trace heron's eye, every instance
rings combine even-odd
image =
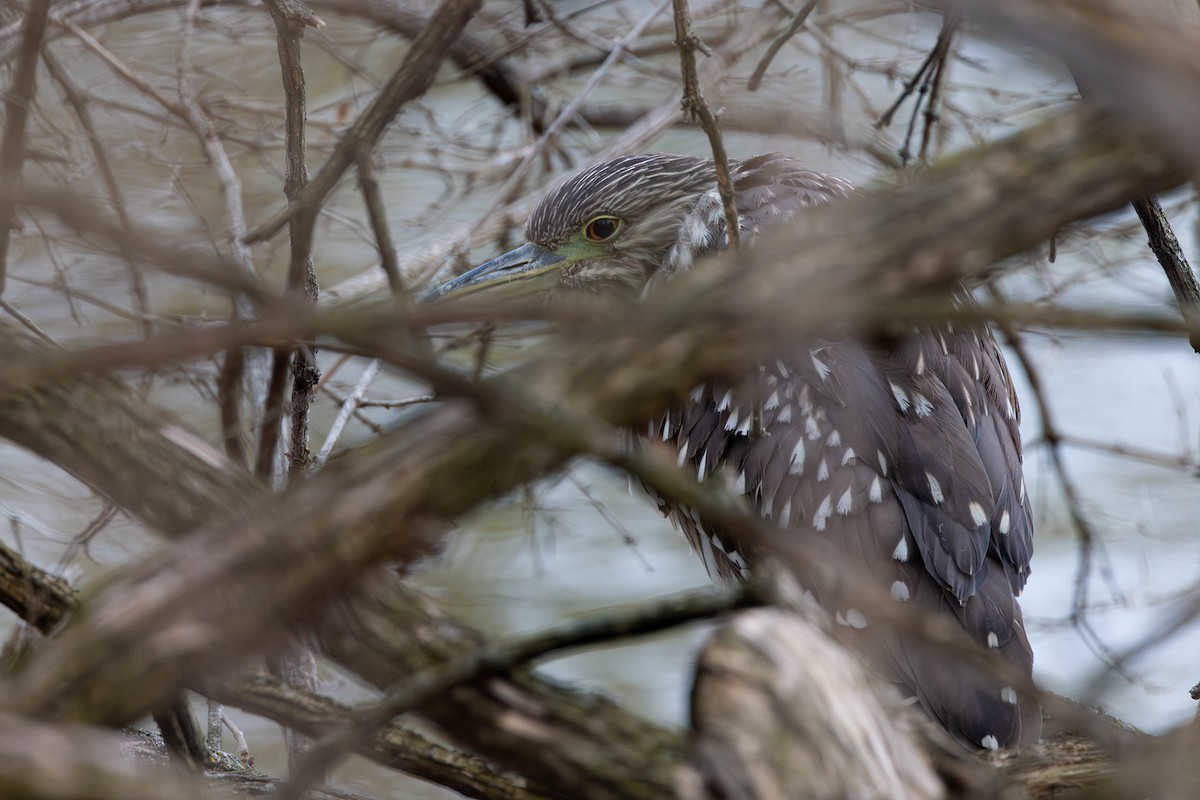
[[[601,216],[592,219],[583,227],[583,234],[585,238],[594,243],[604,243],[614,238],[620,230],[622,222],[619,218],[608,216]]]

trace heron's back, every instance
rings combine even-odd
[[[971,637],[1025,677],[1031,673],[1032,655],[1016,599],[1025,583],[1032,553],[1032,517],[1023,478],[1018,406],[1002,354],[985,325],[916,327],[907,335],[873,347],[846,336],[817,340],[749,373],[742,387],[700,386],[645,433],[671,443],[700,480],[716,476],[726,481],[765,517],[809,540],[825,541],[851,574],[863,575],[892,600],[922,611],[955,617]],[[872,630],[872,613],[833,596],[820,598],[841,624],[860,629],[885,676],[898,684],[959,739],[979,748],[1037,741],[1041,729],[1038,705],[1004,680],[964,667],[962,659],[891,627]],[[749,555],[725,532],[704,527],[690,509],[668,506],[663,509],[682,530],[712,575],[725,579],[742,575]],[[844,192],[842,183],[821,183],[789,159],[770,157],[770,171],[760,174],[752,191],[794,210],[814,202],[813,187],[826,186],[826,198]],[[750,230],[772,220],[760,213]],[[788,192],[803,195],[788,203]]]

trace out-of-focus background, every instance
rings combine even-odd
[[[1161,641],[1147,641],[1178,605],[1193,600],[1200,571],[1198,467],[1200,374],[1186,340],[1176,336],[1029,329],[1019,333],[1062,441],[1065,469],[1097,540],[1083,549],[1049,453],[1026,373],[1009,357],[1023,402],[1027,472],[1038,529],[1032,577],[1022,598],[1041,686],[1100,705],[1127,722],[1158,733],[1189,719],[1200,631],[1191,625]],[[431,90],[403,110],[373,155],[392,235],[412,286],[487,258],[519,240],[524,205],[509,206],[575,169],[642,125],[633,149],[709,155],[708,141],[694,124],[658,124],[678,106],[679,70],[670,5],[656,1],[532,0],[541,20],[526,24],[527,3],[489,0],[468,28],[483,62],[506,69],[524,96],[507,106],[460,64],[444,63]],[[281,74],[273,24],[261,6],[237,3],[105,15],[98,12],[69,29],[52,26],[55,70],[41,69],[32,113],[26,182],[70,188],[79,198],[115,205],[89,136],[102,150],[126,216],[191,244],[230,253],[231,192],[240,197],[248,229],[284,208]],[[1004,136],[1076,97],[1073,81],[1060,64],[971,28],[956,32],[936,90],[936,123],[923,147],[928,91],[915,91],[881,124],[929,55],[943,27],[942,16],[888,0],[822,2],[766,66],[756,92],[746,85],[799,3],[720,0],[691,3],[695,29],[714,53],[700,58],[732,158],[782,151],[866,188],[895,181],[944,155]],[[623,476],[588,462],[470,514],[442,553],[412,579],[474,625],[494,635],[536,631],[593,610],[707,584],[709,578],[682,540]],[[229,316],[228,297],[197,282],[150,270],[140,273],[141,300],[120,254],[46,216],[23,216],[9,251],[4,313],[64,346],[126,341],[149,331],[213,324]],[[157,546],[159,541],[71,476],[13,444],[0,441],[0,509],[5,543],[80,587]],[[1131,211],[1065,231],[1056,243],[1019,258],[995,285],[1012,302],[1160,313],[1174,302]],[[326,25],[302,39],[309,107],[309,164],[313,172],[403,57],[433,3],[409,2],[390,7],[409,31],[373,22],[371,3],[329,2],[315,6]],[[638,712],[674,724],[685,719],[690,662],[706,628],[699,624],[671,634],[548,661],[540,668],[557,677],[612,693]],[[357,186],[347,179],[318,219],[314,261],[326,303],[368,299],[387,292]],[[215,445],[220,441],[215,358],[125,373],[124,377]],[[426,397],[428,388],[387,368],[367,388],[365,404],[333,445],[333,458],[411,413],[394,403]],[[323,379],[312,415],[315,451],[367,362],[321,351]],[[352,758],[336,773],[343,784],[371,793],[436,798],[452,794]],[[282,774],[286,758],[275,724],[235,712],[262,770]],[[289,249],[283,234],[248,251],[258,274],[282,283]],[[201,109],[236,180],[223,179],[180,106]],[[1187,253],[1195,254],[1193,198],[1183,193],[1163,200]],[[489,357],[498,366],[520,359],[528,331],[501,331],[491,341]],[[540,130],[575,101],[581,104],[549,148],[539,145]],[[365,696],[350,678],[325,669],[323,677],[347,699]],[[11,21],[0,39],[10,61],[20,30]],[[1108,667],[1131,646],[1139,649],[1115,674]],[[530,157],[523,180],[509,178]],[[13,636],[20,623],[0,615]]]

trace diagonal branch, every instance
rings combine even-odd
[[[4,101],[5,119],[0,145],[0,185],[11,187],[20,186],[25,160],[28,121],[33,104],[39,55],[47,28],[50,0],[32,0],[26,9],[21,22],[21,43],[18,60],[11,85],[6,92]],[[8,256],[11,230],[17,223],[11,198],[0,202],[0,296],[5,292]]]

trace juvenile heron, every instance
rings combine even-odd
[[[837,335],[800,346],[792,356],[748,369],[747,387],[704,385],[639,434],[671,443],[701,481],[719,470],[762,516],[799,535],[825,539],[897,602],[954,619],[997,659],[1029,676],[1033,658],[1016,598],[1026,582],[1032,550],[1032,518],[1022,472],[1018,403],[1001,352],[985,325],[925,326],[880,346]],[[520,294],[559,287],[593,289],[615,285],[639,291],[727,247],[725,220],[711,161],[679,155],[635,155],[593,166],[556,187],[534,210],[525,229],[527,243],[432,290],[435,297],[485,292]],[[992,749],[1036,741],[1041,731],[1038,703],[989,673],[973,669],[909,633],[877,630],[869,646],[878,669],[959,740],[971,746]],[[749,239],[764,226],[782,223],[808,207],[843,197],[852,191],[847,181],[811,171],[789,157],[766,155],[730,164],[741,233]],[[746,555],[725,531],[708,529],[689,508],[665,504],[663,510],[682,531],[713,577],[734,578],[746,572]],[[821,597],[839,623],[859,630],[871,625],[868,612]]]

